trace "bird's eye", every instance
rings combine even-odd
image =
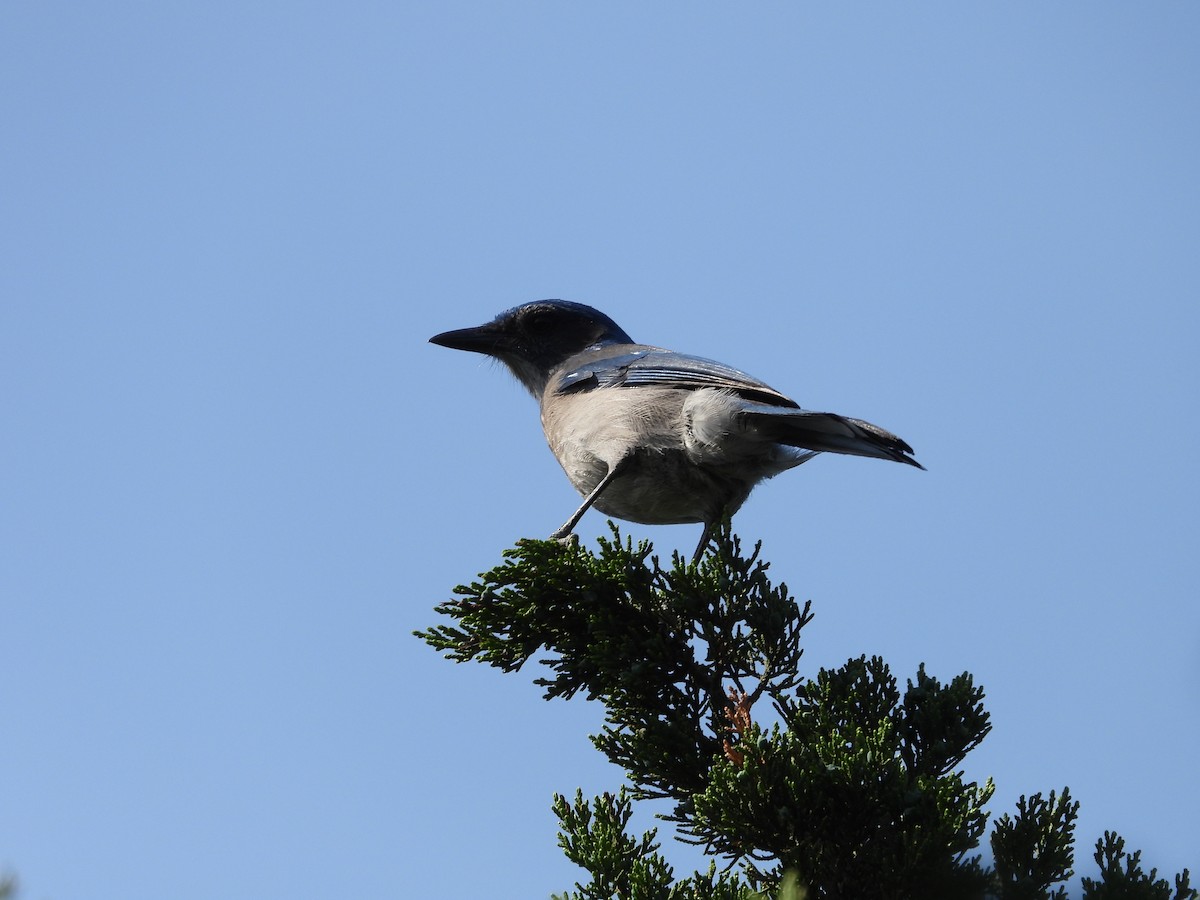
[[[532,334],[541,336],[550,334],[556,329],[556,317],[550,310],[539,310],[533,312],[529,317],[526,324],[527,330]]]

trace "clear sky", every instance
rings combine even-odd
[[[32,900],[450,896],[477,887],[496,897],[546,897],[577,877],[556,846],[551,793],[615,788],[621,781],[587,742],[602,713],[593,703],[545,704],[530,679],[444,661],[409,634],[436,621],[430,610],[522,536],[546,536],[578,502],[543,442],[533,401],[497,366],[426,343],[434,332],[479,323],[522,301],[559,296],[603,308],[638,340],[725,360],[808,405],[868,419],[905,437],[929,472],[863,459],[823,457],[758,489],[734,522],[800,598],[815,601],[805,660],[814,667],[881,653],[903,681],[922,663],[943,680],[969,669],[984,687],[996,730],[967,761],[971,778],[996,778],[995,814],[1024,794],[1069,786],[1080,802],[1078,869],[1091,874],[1090,845],[1113,827],[1163,872],[1200,864],[1200,625],[1196,456],[1200,331],[1200,5],[1193,3],[824,4],[336,3],[0,3],[0,614],[0,858]],[[693,547],[697,528],[628,527],[666,552]],[[587,541],[606,529],[595,512],[579,528]]]

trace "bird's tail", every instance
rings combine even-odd
[[[752,426],[764,436],[783,444],[813,451],[837,453],[892,460],[924,469],[912,456],[913,450],[905,441],[884,429],[865,421],[833,414],[747,402],[743,412]]]

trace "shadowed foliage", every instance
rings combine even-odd
[[[1021,798],[1014,813],[1001,815],[992,829],[990,867],[977,851],[987,830],[992,784],[967,780],[960,766],[991,729],[981,690],[965,672],[944,683],[921,668],[902,687],[880,657],[853,657],[840,667],[803,674],[801,636],[812,619],[811,605],[796,603],[785,584],[773,585],[757,548],[747,555],[725,525],[697,565],[676,556],[663,567],[647,542],[623,541],[617,529],[592,552],[574,543],[526,540],[504,554],[504,561],[435,608],[447,620],[416,635],[454,661],[476,660],[513,673],[534,660],[546,673],[534,680],[549,700],[583,695],[605,705],[606,725],[591,741],[628,775],[628,786],[593,799],[554,797],[562,850],[590,876],[563,900],[614,898],[845,900],[973,900],[1063,900],[1072,870],[1077,805],[1067,791]],[[1185,869],[1171,894],[1153,870],[1146,876],[1115,834],[1097,844],[1100,879],[1084,879],[1084,897],[1144,900],[1196,900]],[[659,851],[656,829],[635,837],[626,830],[635,801],[666,800],[677,837],[700,846],[713,859],[708,871],[678,879]]]

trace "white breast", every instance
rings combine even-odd
[[[642,387],[631,389],[617,387],[557,396],[549,406],[542,404],[542,423],[548,443],[574,486],[582,493],[589,493],[606,473],[635,447],[650,451],[680,449],[683,439],[681,410],[687,391]]]

